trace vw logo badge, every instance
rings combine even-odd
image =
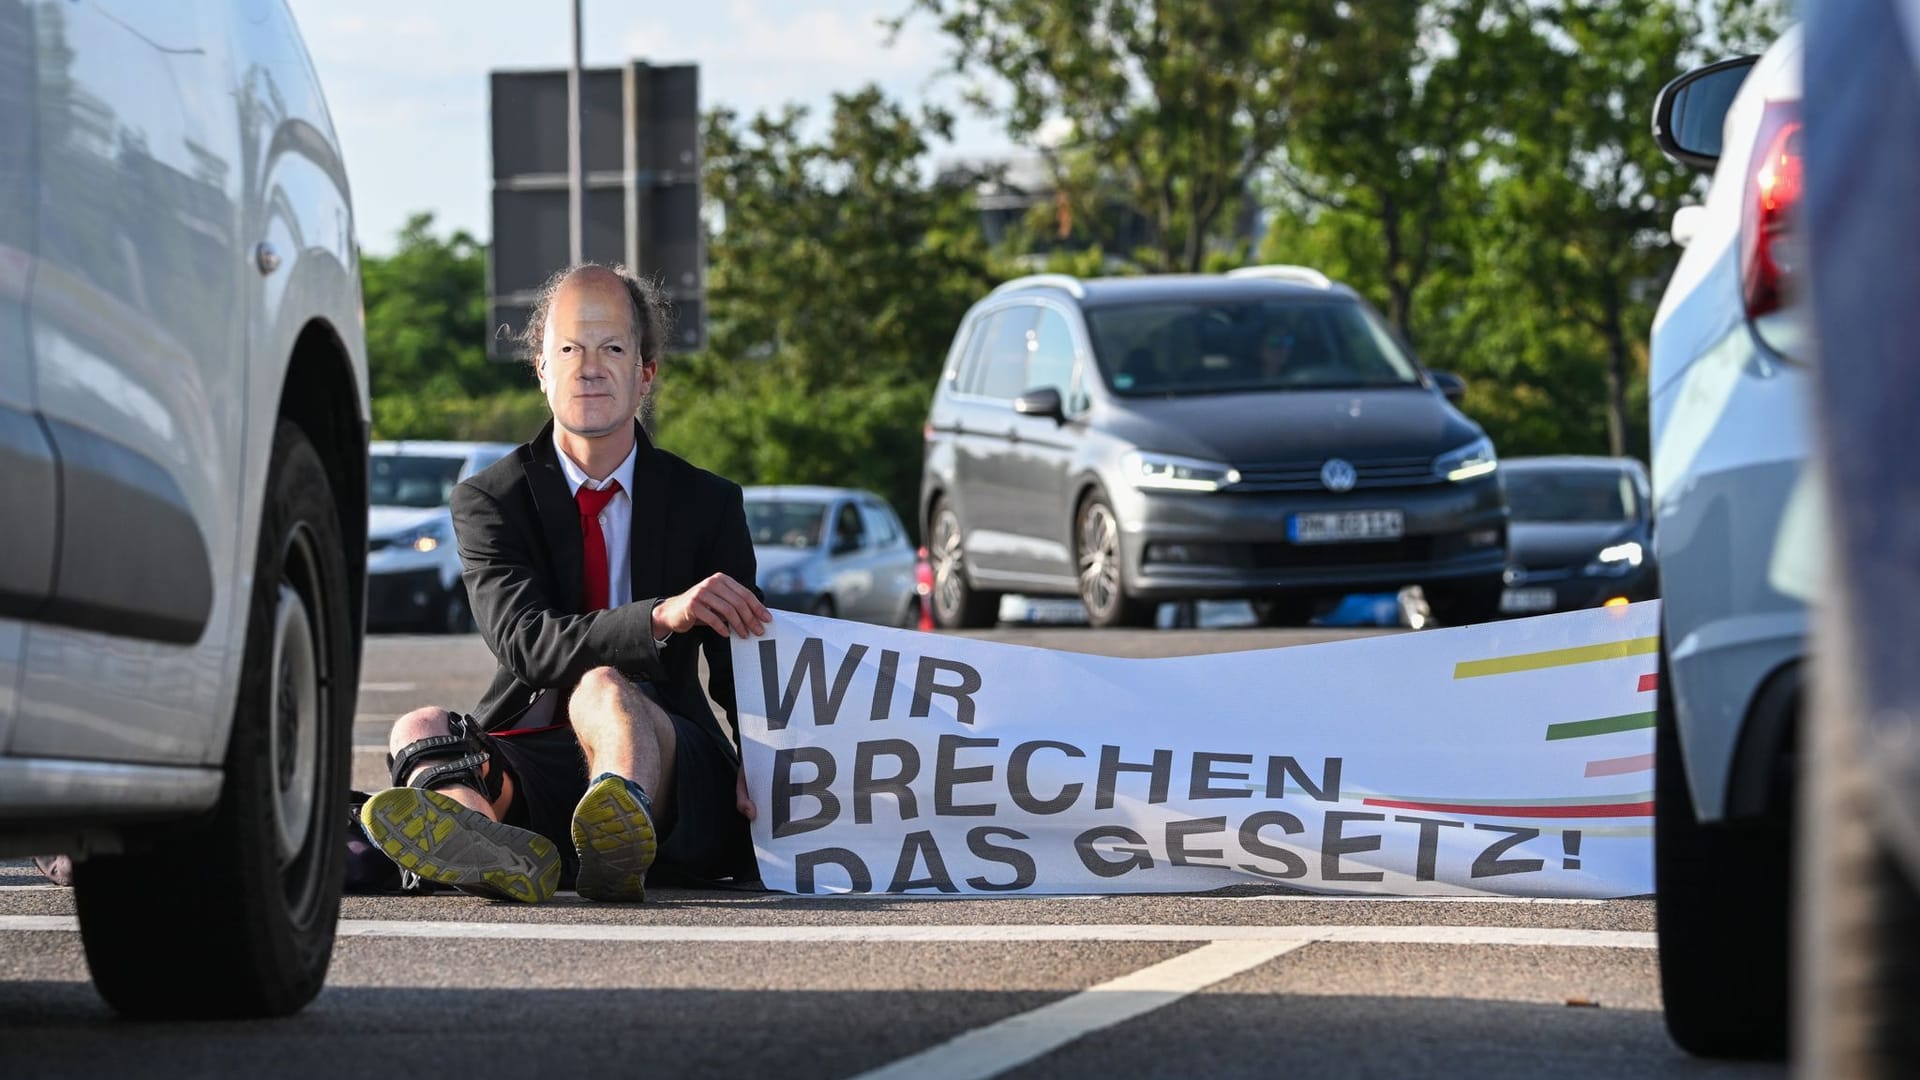
[[[1351,490],[1357,481],[1357,472],[1354,466],[1345,460],[1336,458],[1326,462],[1320,472],[1320,479],[1327,490],[1336,493],[1341,493]]]

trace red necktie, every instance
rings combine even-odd
[[[596,490],[583,485],[576,491],[583,541],[583,580],[586,611],[602,610],[610,606],[609,590],[610,582],[608,553],[600,519],[601,513],[621,487],[616,480],[603,489]]]

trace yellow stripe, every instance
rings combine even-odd
[[[1657,637],[1649,636],[1629,640],[1457,663],[1453,678],[1459,679],[1511,673],[1587,663],[1655,653],[1657,649]]]

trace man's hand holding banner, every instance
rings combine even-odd
[[[1328,893],[1609,897],[1651,893],[1652,759],[1658,601],[1474,626],[1265,650],[1150,660],[1096,657],[778,612],[765,637],[732,642],[747,779],[759,810],[752,832],[767,887],[797,893],[1185,893],[1253,882]]]

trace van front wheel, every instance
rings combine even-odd
[[[1157,605],[1128,595],[1126,591],[1120,528],[1115,514],[1103,496],[1095,494],[1083,503],[1076,521],[1076,564],[1079,593],[1092,626],[1102,628],[1151,625]]]

